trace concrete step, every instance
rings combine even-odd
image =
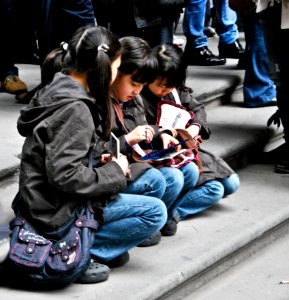
[[[142,299],[181,299],[189,295],[193,295],[201,288],[216,278],[232,267],[238,268],[238,264],[266,246],[276,241],[278,237],[285,236],[288,231],[289,213],[288,190],[288,175],[273,174],[271,165],[264,165],[258,164],[248,166],[239,171],[241,186],[238,192],[224,199],[216,206],[194,217],[179,223],[177,235],[170,237],[163,237],[161,243],[153,247],[145,248],[135,248],[130,251],[130,260],[128,264],[118,269],[112,270],[109,280],[100,284],[90,285],[73,284],[65,289],[51,292],[15,290],[4,286],[0,286],[0,294],[7,300],[15,300],[24,298],[43,300],[53,295],[54,300],[76,298],[104,300],[125,299],[129,300]],[[280,267],[280,274],[286,275],[287,269]],[[250,297],[243,299],[255,299]],[[199,299],[194,297],[189,299]]]
[[[203,147],[224,158],[235,168],[240,168],[241,186],[237,193],[226,198],[213,208],[179,224],[177,236],[171,237],[164,237],[158,246],[147,248],[135,248],[130,251],[131,258],[129,263],[122,268],[113,270],[108,281],[97,285],[71,285],[66,290],[52,292],[56,299],[84,298],[89,299],[180,299],[194,292],[200,287],[232,266],[251,255],[251,245],[260,240],[266,244],[268,234],[287,223],[289,212],[287,197],[288,176],[273,174],[271,165],[247,165],[251,157],[270,147],[272,140],[275,144],[280,142],[281,131],[266,127],[267,120],[277,108],[272,107],[249,109],[243,107],[241,87],[243,72],[235,69],[236,60],[229,61],[225,66],[213,67],[189,67],[188,83],[195,91],[195,96],[206,103],[208,119],[212,132],[210,140],[204,142]],[[1,145],[0,154],[5,158],[0,161],[0,177],[1,181],[0,192],[0,224],[4,229],[12,215],[10,206],[17,190],[17,171],[23,139],[17,134],[16,123],[21,105],[14,102],[13,96],[6,94],[0,94],[0,129]],[[30,299],[46,299],[50,295],[46,293],[14,290],[6,287],[0,287],[0,293],[7,299],[19,299],[24,296]],[[20,65],[21,77],[33,88],[39,79],[39,70],[38,66]],[[5,243],[1,243],[0,247],[5,253]],[[235,255],[240,252],[241,257]]]
[[[236,265],[231,267],[228,271],[211,280],[205,285],[198,290],[184,298],[184,300],[190,300],[194,299],[201,300],[213,300],[217,299],[228,300],[234,299],[235,300],[257,300],[266,299],[270,300],[277,299],[288,299],[288,283],[280,285],[280,281],[289,281],[289,262],[287,258],[288,252],[289,237],[288,230],[288,223],[279,230],[266,238],[266,243],[265,247],[260,243],[256,243],[256,246],[250,257]]]

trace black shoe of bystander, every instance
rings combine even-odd
[[[189,65],[210,66],[219,65],[223,65],[226,63],[226,59],[218,57],[212,53],[210,49],[206,46],[199,48],[193,48],[189,46],[185,48],[184,55],[185,62]]]
[[[234,42],[229,44],[221,43],[220,43],[218,47],[219,51],[219,56],[225,58],[239,59],[243,59],[245,50],[241,44],[238,39]]]

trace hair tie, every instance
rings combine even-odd
[[[64,42],[62,42],[60,43],[60,47],[63,51],[67,52],[68,50],[68,43]]]
[[[99,51],[104,51],[105,53],[109,50],[109,46],[106,44],[100,44],[97,49]]]

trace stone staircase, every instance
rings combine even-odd
[[[135,248],[131,250],[129,263],[121,268],[112,270],[109,280],[100,284],[90,285],[73,284],[63,290],[51,291],[40,291],[18,290],[0,285],[1,298],[6,300],[27,298],[41,300],[52,296],[55,300],[60,299],[112,300],[117,299],[135,300],[146,299],[197,299],[198,290],[209,288],[215,278],[220,278],[245,261],[251,259],[262,249],[279,242],[279,238],[288,236],[289,212],[288,189],[288,175],[274,174],[270,164],[255,164],[256,159],[265,151],[276,146],[281,140],[282,132],[266,127],[267,120],[277,108],[272,107],[248,109],[243,107],[241,86],[244,71],[235,69],[236,61],[229,59],[225,66],[213,67],[189,67],[187,84],[192,87],[197,98],[205,102],[212,134],[210,140],[204,142],[204,147],[227,160],[239,172],[241,184],[240,189],[234,194],[225,198],[211,209],[179,223],[177,235],[170,237],[163,237],[161,243],[153,247],[145,248]],[[3,239],[7,231],[7,224],[12,215],[10,206],[17,189],[19,157],[23,140],[16,131],[16,122],[21,105],[14,102],[13,97],[2,93],[0,97],[0,138],[1,142],[0,187],[0,260],[7,244]],[[37,84],[39,73],[37,66],[21,65],[22,77],[32,87]]]

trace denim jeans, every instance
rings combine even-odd
[[[194,48],[199,48],[204,46],[208,46],[208,40],[207,36],[203,33],[205,20],[206,10],[206,6],[207,0],[187,0],[187,7],[185,8],[183,22],[183,30],[185,37],[186,35],[188,45],[190,45]],[[236,23],[237,17],[236,12],[231,9],[228,4],[228,0],[215,0],[214,3],[215,8],[218,19],[218,23],[216,31],[219,36],[219,43],[223,43],[228,44],[232,43],[239,37],[238,30]]]
[[[184,186],[184,176],[182,171],[178,169],[169,167],[163,167],[159,169],[153,168],[149,169],[142,174],[139,178],[129,185],[123,193],[128,194],[134,194],[154,197],[158,198],[162,200],[166,206],[168,211],[168,219],[172,219],[172,208],[171,208],[178,198]],[[192,171],[192,176],[194,176]]]
[[[198,168],[195,163],[188,163],[180,169],[168,167],[163,167],[159,169],[150,169],[148,170],[125,190],[124,193],[136,194],[156,197],[162,200],[166,206],[168,215],[167,222],[169,222],[173,217],[176,209],[181,198],[186,198],[187,193],[193,188],[198,180],[199,174]]]
[[[211,207],[219,201],[225,196],[234,193],[238,189],[240,184],[239,176],[235,173],[230,176],[226,178],[222,179],[210,180],[199,186],[189,191],[186,196],[182,198],[176,210],[176,212],[179,216],[181,220],[185,219],[188,216],[196,214],[205,210]]]
[[[95,234],[94,242],[91,251],[92,257],[99,258],[105,261],[108,261],[124,253],[134,247],[138,245],[164,226],[167,219],[167,211],[163,202],[159,199],[152,197],[142,195],[128,194],[120,193],[116,199],[109,201],[107,205],[104,209],[104,223]]]
[[[219,43],[230,44],[235,42],[235,40],[239,38],[239,36],[238,27],[236,23],[237,21],[237,16],[236,12],[229,7],[229,0],[213,0],[214,6],[216,10],[217,19],[218,21],[216,25],[216,31],[219,37]]]
[[[161,199],[163,199],[162,198],[166,191],[166,181],[162,173],[158,170],[154,168],[152,168],[147,170],[139,177],[136,180],[129,184],[127,188],[123,193],[128,194],[133,194],[149,196],[154,197]]]
[[[171,173],[174,169],[175,176],[175,180],[178,176],[179,181],[177,187],[176,183],[175,183],[169,187],[169,191],[163,196],[163,200],[167,206],[168,212],[168,223],[172,219],[180,203],[185,199],[185,200],[189,198],[190,191],[194,188],[198,180],[199,176],[199,172],[198,168],[196,164],[191,162],[185,165],[181,169],[168,168],[164,168],[160,169],[162,173],[162,169],[170,169]]]
[[[166,181],[166,191],[162,199],[165,204],[167,208],[168,216],[168,222],[172,219],[173,215],[173,208],[180,194],[183,189],[184,183],[184,177],[183,172],[179,169],[168,167],[164,167],[159,169],[160,171],[163,175]]]
[[[243,19],[246,44],[245,54],[246,52],[246,65],[243,88],[244,102],[248,107],[262,106],[276,98],[276,89],[273,82],[269,76],[269,67],[262,23],[258,14],[254,13],[250,14],[246,14]]]

